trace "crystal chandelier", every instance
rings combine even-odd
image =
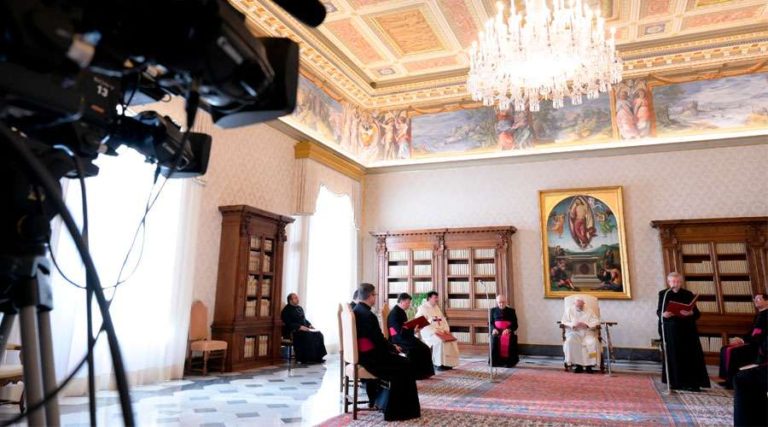
[[[515,11],[514,0],[510,0],[510,16],[504,21],[504,7],[501,2],[497,3],[498,12],[495,17],[488,20],[470,50],[470,69],[467,85],[472,98],[486,106],[498,105],[498,109],[504,111],[513,106],[517,110],[539,111],[541,99],[551,99],[554,109],[564,107],[564,97],[569,96],[573,105],[581,104],[584,94],[589,99],[596,99],[600,92],[606,92],[610,85],[621,81],[622,63],[615,49],[615,28],[611,29],[611,38],[606,40],[604,22],[599,10],[595,12],[581,0],[570,0],[567,7],[564,0],[552,0],[553,10],[549,10],[544,0],[525,0],[525,17]]]

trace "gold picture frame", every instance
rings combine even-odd
[[[601,299],[631,299],[631,291],[623,206],[622,186],[572,189],[539,190],[543,272],[546,298],[560,298],[575,294],[588,294]]]

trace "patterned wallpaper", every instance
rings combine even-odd
[[[208,171],[201,179],[195,180],[188,190],[186,207],[189,215],[191,235],[185,246],[192,247],[188,262],[193,270],[192,280],[194,284],[193,299],[201,299],[209,308],[209,318],[212,322],[216,290],[219,246],[221,230],[221,217],[218,206],[232,204],[245,204],[283,215],[290,215],[293,210],[291,193],[294,177],[294,145],[296,141],[267,125],[261,124],[233,129],[223,129],[213,126],[209,114],[199,111],[194,129],[212,135],[213,139]],[[180,101],[166,104],[158,103],[146,107],[168,115],[181,122],[184,115]]]
[[[664,281],[658,232],[648,224],[653,219],[722,217],[768,215],[768,174],[764,163],[768,156],[768,145],[676,152],[474,166],[368,175],[366,182],[366,231],[420,228],[496,225],[514,225],[518,230],[513,239],[513,256],[514,304],[520,320],[520,342],[536,344],[560,344],[561,338],[555,323],[561,316],[564,304],[558,299],[543,299],[538,190],[548,189],[619,185],[624,187],[625,218],[633,299],[628,301],[601,301],[601,310],[605,319],[620,322],[611,333],[615,346],[647,348],[656,334],[655,311],[658,291],[662,288]],[[368,235],[364,241],[364,280],[375,281],[375,241]]]

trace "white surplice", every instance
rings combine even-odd
[[[456,341],[448,342],[442,341],[436,334],[436,332],[450,332],[450,327],[441,310],[437,305],[433,306],[425,301],[417,310],[416,317],[423,315],[431,324],[421,329],[421,338],[432,350],[432,356],[433,364],[437,366],[447,366],[451,367],[458,366],[459,362],[459,349]],[[441,320],[434,321],[435,316]]]
[[[599,318],[590,310],[585,307],[580,311],[574,305],[567,310],[562,319],[561,323],[566,326],[566,340],[563,345],[565,357],[565,361],[568,365],[597,366],[599,362],[599,345],[596,328],[600,322]],[[578,322],[583,322],[589,326],[589,329],[573,329]]]

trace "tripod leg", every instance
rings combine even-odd
[[[47,395],[57,388],[53,350],[51,325],[50,320],[50,311],[44,310],[38,312],[38,326],[40,333],[40,344],[42,367],[43,383],[45,395]],[[49,426],[56,426],[60,425],[60,418],[58,400],[55,396],[47,404],[45,408],[47,421]]]
[[[5,313],[3,315],[2,323],[0,323],[0,361],[4,360],[8,338],[10,334],[16,315],[17,314]]]
[[[20,323],[22,346],[23,371],[25,384],[25,393],[27,397],[28,408],[41,402],[44,396],[42,384],[40,350],[38,336],[37,307],[30,305],[21,308]],[[41,407],[29,413],[29,425],[40,426],[47,425],[44,411]]]

